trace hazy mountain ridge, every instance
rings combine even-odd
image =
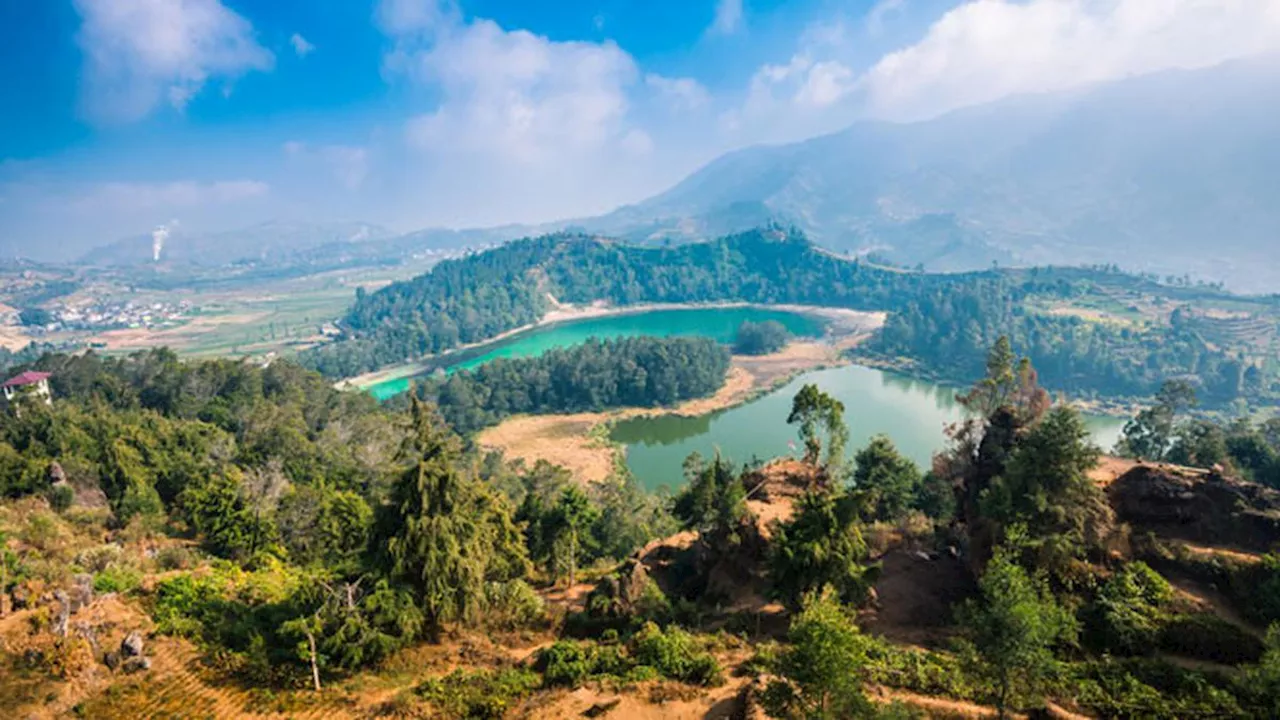
[[[1280,231],[1280,208],[1271,201],[1280,191],[1280,87],[1279,64],[1270,60],[1230,64],[1206,70],[1169,72],[1057,94],[1017,97],[914,124],[863,122],[837,133],[789,145],[748,148],[721,157],[662,194],[580,225],[629,237],[687,239],[759,225],[762,215],[798,226],[820,243],[842,250],[880,250],[896,261],[942,270],[983,267],[993,260],[1023,264],[1115,262],[1132,269],[1181,274],[1187,272],[1254,290],[1280,287],[1280,271],[1265,260]],[[738,215],[731,208],[752,208]]]
[[[91,251],[80,258],[80,262],[92,265],[137,265],[159,261],[210,267],[250,261],[278,261],[333,244],[350,245],[387,239],[395,236],[394,232],[375,224],[363,222],[269,222],[235,230],[207,233],[187,233],[180,226],[170,229],[159,229],[153,234],[129,237]]]
[[[1167,72],[1060,93],[1015,97],[916,123],[861,122],[837,133],[792,144],[745,148],[720,157],[661,194],[602,216],[541,224],[455,230],[431,228],[400,235],[368,223],[269,223],[233,232],[194,234],[172,231],[160,259],[206,266],[253,261],[320,267],[346,263],[390,263],[429,250],[473,248],[563,230],[658,244],[716,238],[775,222],[800,228],[815,242],[839,251],[875,252],[895,262],[940,272],[1008,265],[1116,263],[1130,270],[1222,280],[1241,290],[1270,292],[1280,288],[1280,269],[1270,259],[1280,233],[1280,135],[1280,59],[1269,58],[1192,71]],[[152,237],[139,235],[93,251],[81,259],[100,266],[152,262]]]

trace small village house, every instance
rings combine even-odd
[[[26,371],[0,384],[0,390],[3,394],[3,400],[6,405],[10,405],[16,402],[23,402],[28,398],[34,401],[51,404],[51,394],[49,384],[50,372]]]

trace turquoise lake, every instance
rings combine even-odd
[[[934,453],[945,446],[944,428],[964,417],[954,398],[957,390],[858,365],[806,372],[784,386],[740,406],[695,418],[664,416],[628,419],[615,424],[610,437],[625,446],[627,465],[646,488],[677,487],[682,483],[682,461],[693,451],[708,457],[716,451],[739,463],[797,453],[788,443],[799,444],[795,428],[785,423],[793,396],[803,384],[811,382],[845,403],[851,453],[877,434],[887,434],[904,454],[926,469]],[[658,310],[573,321],[531,329],[495,343],[442,356],[437,367],[445,372],[472,368],[494,359],[537,356],[553,348],[573,346],[593,337],[701,335],[728,343],[743,321],[777,320],[797,336],[817,336],[825,330],[823,320],[799,313],[755,307]],[[1095,442],[1107,450],[1115,444],[1125,420],[1117,418],[1087,417]],[[407,391],[414,377],[384,382],[368,390],[382,400]]]
[[[731,307],[658,310],[570,321],[531,329],[494,343],[442,356],[438,366],[446,372],[469,369],[498,358],[513,358],[537,356],[551,349],[580,344],[590,338],[609,338],[639,336],[705,336],[724,343],[732,342],[738,327],[744,321],[760,322],[770,320],[780,322],[795,336],[817,336],[823,332],[824,323],[816,317],[792,312],[756,307]],[[380,400],[395,396],[408,390],[414,378],[408,377],[388,381],[372,386],[368,391]]]

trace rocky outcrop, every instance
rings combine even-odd
[[[89,574],[78,574],[73,577],[73,584],[68,593],[68,597],[70,605],[69,611],[73,614],[92,603],[94,598],[93,581],[93,576]]]
[[[618,571],[601,579],[589,595],[587,602],[588,611],[594,616],[606,618],[619,618],[631,616],[636,613],[637,607],[652,581],[644,564],[639,559],[633,558],[624,563]]]
[[[1200,472],[1167,466],[1138,465],[1114,481],[1108,488],[1108,495],[1119,520],[1129,524],[1135,532],[1151,532],[1192,541],[1234,546],[1257,552],[1267,552],[1280,543],[1280,491],[1253,483],[1226,477],[1217,472]]]
[[[137,631],[133,631],[126,636],[122,641],[120,650],[121,656],[126,658],[143,656],[144,646],[144,642],[141,633]]]

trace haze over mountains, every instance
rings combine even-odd
[[[1127,268],[1217,279],[1247,290],[1280,290],[1280,270],[1272,256],[1280,234],[1280,76],[1275,63],[1248,62],[1198,71],[1162,73],[1060,94],[1017,97],[914,124],[859,123],[842,132],[791,145],[750,148],[724,156],[661,195],[583,224],[593,229],[635,237],[689,237],[733,231],[772,218],[797,225],[822,244],[842,250],[877,250],[897,262],[940,270],[968,269],[992,263],[1117,263]]]
[[[560,228],[572,228],[649,242],[676,242],[712,237],[773,221],[798,226],[819,243],[840,251],[875,252],[895,262],[940,271],[987,267],[993,264],[1118,264],[1127,269],[1221,280],[1237,290],[1280,291],[1280,265],[1272,260],[1280,228],[1280,63],[1267,59],[1227,64],[1206,70],[1172,71],[1062,93],[1012,98],[915,123],[860,122],[841,132],[794,144],[747,148],[721,157],[662,194],[602,216],[537,226],[513,226],[483,230],[426,230],[401,236],[367,223],[266,224],[241,232],[170,237],[163,259],[203,265],[276,258],[324,249],[368,255],[405,253],[430,247],[479,245]],[[151,261],[152,238],[139,236],[96,250],[83,259],[94,264]]]

